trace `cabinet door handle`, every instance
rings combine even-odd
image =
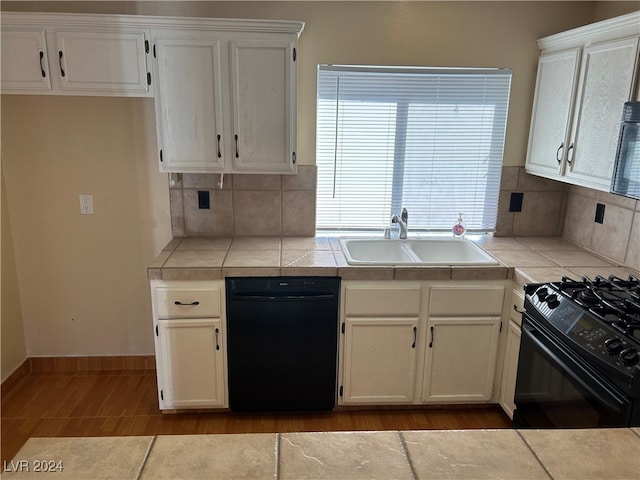
[[[563,150],[564,146],[564,142],[562,142],[560,146],[558,148],[556,152],[556,159],[558,163],[559,164],[560,164],[562,159],[562,155],[561,150]]]
[[[413,337],[412,348],[416,349],[417,335],[417,328],[415,325],[413,328]]]
[[[43,61],[44,53],[45,52],[41,51],[39,53],[39,60],[41,72],[41,76],[44,78],[46,77],[46,73],[43,67]]]
[[[59,54],[59,61],[60,73],[62,77],[65,77],[66,75],[65,71],[63,67],[63,53],[60,49]]]
[[[180,306],[195,306],[199,305],[200,302],[198,301],[194,301],[190,303],[184,303],[179,301],[175,301],[174,304]]]
[[[574,143],[572,142],[568,148],[567,151],[567,162],[571,167],[573,160],[572,155],[571,153],[574,148]]]
[[[430,331],[431,339],[429,343],[429,348],[432,348],[434,339],[434,327],[432,326],[430,326]]]
[[[235,157],[238,158],[239,158],[238,141],[238,136],[236,133],[235,138]]]
[[[217,136],[217,157],[220,158],[221,158],[221,148],[220,144],[221,136],[219,133]]]
[[[217,351],[220,350],[219,341],[219,330],[217,327],[215,330],[216,348]]]
[[[515,311],[520,314],[524,314],[526,312],[523,310],[518,309],[516,304],[514,304],[513,307],[514,311]]]

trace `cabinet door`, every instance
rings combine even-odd
[[[539,60],[526,164],[526,168],[528,172],[549,177],[558,177],[562,172],[562,167],[568,148],[568,140],[575,89],[577,81],[579,49],[578,48],[551,54],[542,55]]]
[[[224,167],[224,146],[221,63],[220,58],[220,41],[215,38],[204,38],[182,39],[160,37],[156,43],[158,79],[155,103],[160,159],[160,170],[164,172],[221,172]]]
[[[46,91],[51,89],[51,84],[48,68],[48,57],[44,30],[11,30],[3,29],[1,33],[1,87],[3,93],[8,93],[22,91],[28,93],[32,91]]]
[[[132,32],[122,31],[57,31],[55,35],[56,43],[56,51],[52,53],[52,67],[56,66],[60,89],[79,92],[120,95],[146,95],[149,91],[147,72],[145,34],[141,31]]]
[[[476,318],[430,318],[428,324],[426,356],[422,400],[428,402],[489,401],[492,397],[497,350],[500,326],[500,317]]]
[[[181,320],[162,320],[158,322],[158,334],[161,351],[163,380],[161,388],[165,408],[222,407],[225,402],[223,348],[221,326],[221,320],[215,319]]]
[[[233,136],[233,170],[239,172],[266,173],[295,173],[297,166],[295,159],[296,137],[296,82],[294,54],[294,42],[288,34],[277,38],[249,40],[238,39],[230,41],[232,94]]]
[[[341,404],[361,404],[374,403],[378,404],[401,403],[411,403],[414,397],[418,318],[389,319],[375,318],[346,319],[344,346],[344,358],[343,387]]]
[[[638,37],[588,46],[584,50],[581,70],[583,78],[578,92],[577,107],[573,129],[573,151],[568,154],[569,169],[567,175],[576,183],[609,192],[621,121],[623,104],[631,99],[634,75],[638,59]]]
[[[521,331],[519,327],[514,322],[509,322],[506,339],[505,348],[503,369],[501,381],[500,398],[500,404],[509,417],[513,419],[513,413],[515,409],[514,397],[515,391]]]

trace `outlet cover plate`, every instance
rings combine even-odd
[[[94,214],[93,200],[93,196],[89,194],[79,194],[80,212],[82,214],[90,214],[90,215]]]

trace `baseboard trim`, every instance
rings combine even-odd
[[[62,357],[30,357],[29,359],[32,373],[63,372],[81,372],[143,370],[155,370],[155,357],[152,355],[133,355],[129,356],[84,356]]]
[[[1,383],[0,390],[0,401],[3,401],[8,394],[20,383],[20,381],[31,373],[31,365],[30,360],[31,359],[27,358],[12,373]]]

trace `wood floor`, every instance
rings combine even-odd
[[[10,461],[29,437],[111,436],[178,434],[245,433],[306,431],[406,430],[447,429],[510,428],[510,420],[499,408],[462,408],[358,411],[351,410],[328,413],[279,414],[213,413],[163,414],[158,410],[155,375],[153,370],[88,373],[32,373],[20,382],[4,399],[1,406],[1,461]]]

